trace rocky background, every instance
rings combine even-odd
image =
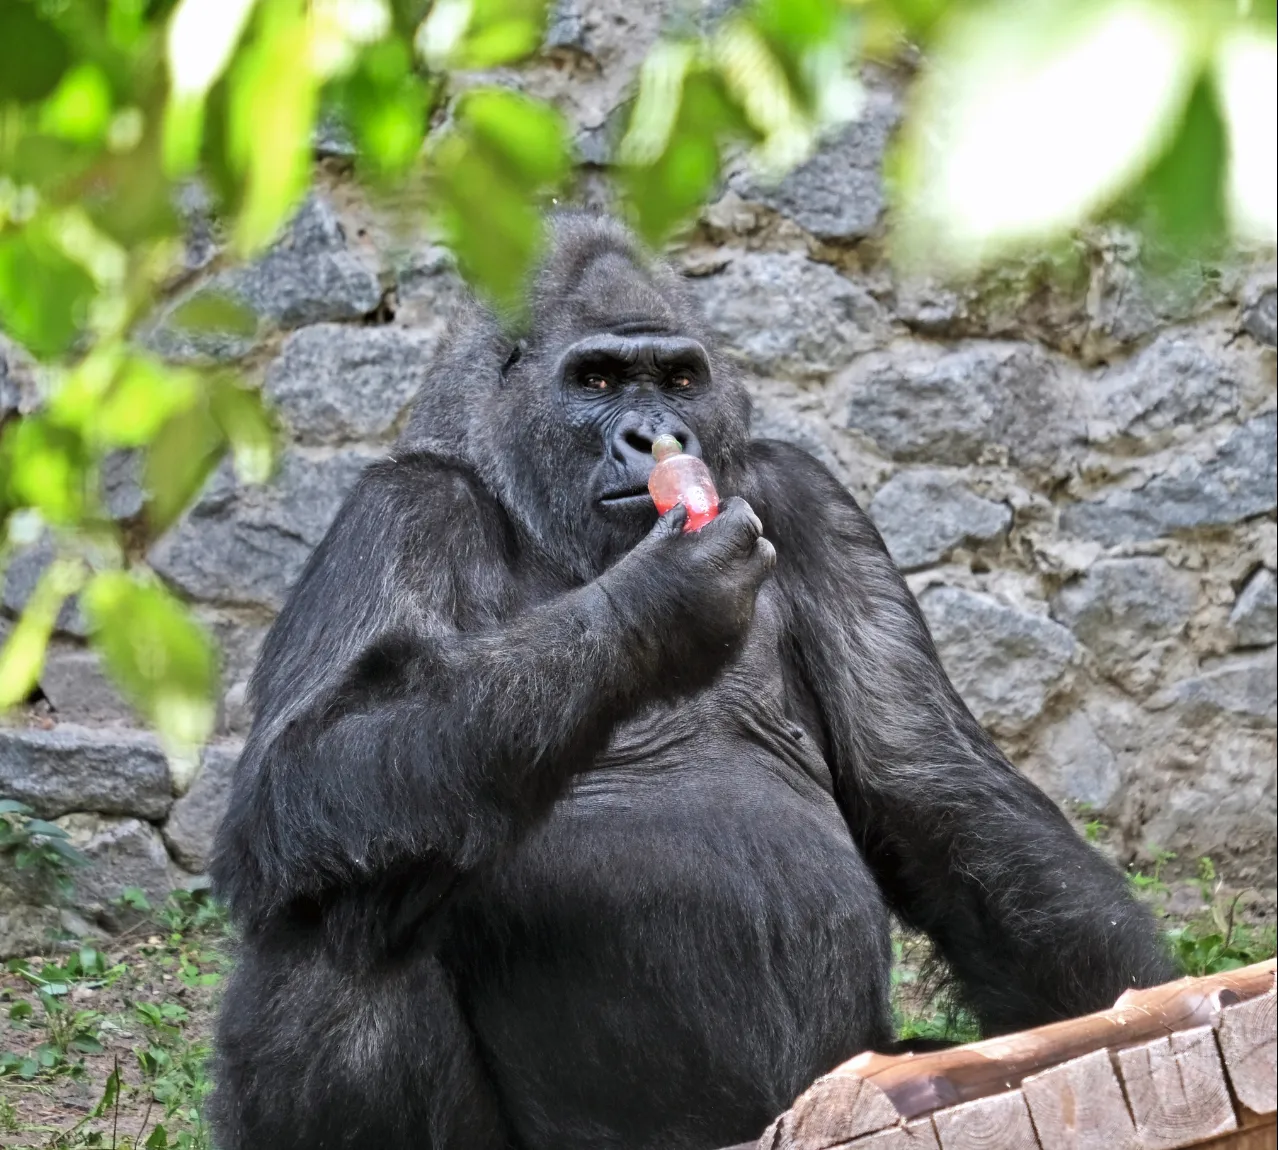
[[[1185,874],[1206,854],[1231,886],[1259,888],[1252,910],[1272,910],[1275,878],[1275,280],[1273,263],[1247,259],[1155,277],[1142,272],[1132,236],[1105,230],[959,289],[898,275],[886,259],[881,161],[910,83],[905,70],[869,70],[866,113],[779,186],[761,186],[738,169],[673,258],[688,273],[713,325],[741,362],[756,401],[756,433],[798,442],[822,459],[869,510],[920,599],[947,667],[972,709],[1020,765],[1082,822],[1100,820],[1102,845],[1124,862],[1147,863],[1154,849],[1174,851]],[[162,753],[100,673],[75,609],[65,611],[33,706],[0,728],[0,793],[63,825],[95,865],[75,872],[69,903],[0,856],[0,955],[39,950],[50,932],[117,928],[128,916],[113,900],[129,885],[155,899],[202,871],[245,727],[244,685],[267,625],[361,469],[392,441],[464,291],[446,254],[361,190],[339,130],[318,139],[315,191],[279,244],[251,267],[229,266],[199,196],[192,194],[186,273],[143,340],[174,358],[233,361],[261,381],[287,427],[282,464],[271,486],[241,489],[226,469],[215,475],[190,513],[144,557],[167,582],[191,599],[223,645],[225,694],[217,739],[188,793],[177,795]],[[569,2],[559,5],[541,58],[506,79],[560,104],[576,128],[582,202],[606,204],[605,170],[638,62],[665,19],[660,5]],[[177,324],[184,303],[208,290],[234,293],[259,317],[257,332],[196,338]],[[0,411],[6,416],[36,400],[20,354],[0,341]],[[49,551],[39,545],[11,561],[2,595],[6,617],[19,612]],[[129,520],[142,508],[128,457],[108,480],[112,513]]]

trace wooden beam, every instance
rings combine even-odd
[[[942,1150],[1041,1150],[1022,1091],[1015,1090],[965,1103],[936,1113],[932,1118]]]
[[[1124,994],[1113,1009],[1011,1035],[932,1053],[889,1056],[867,1051],[817,1080],[769,1129],[759,1143],[759,1150],[830,1150],[880,1130],[903,1126],[908,1121],[985,1097],[1018,1090],[1027,1079],[1100,1050],[1149,1043],[1186,1030],[1216,1024],[1226,1009],[1268,993],[1274,985],[1275,961],[1204,978],[1184,979],[1158,987]],[[1052,1102],[1041,1089],[1038,1103],[1047,1108]],[[1075,1109],[1076,1131],[1084,1129]]]

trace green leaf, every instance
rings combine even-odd
[[[44,571],[0,655],[0,710],[12,706],[26,699],[36,684],[43,663],[45,650],[63,602],[83,585],[85,572],[82,564],[75,560],[55,559]]]
[[[174,327],[190,332],[221,333],[242,337],[253,337],[258,330],[258,319],[254,312],[234,296],[212,289],[197,291],[170,312],[169,321]]]
[[[274,464],[275,427],[259,390],[244,386],[232,379],[222,377],[213,382],[210,392],[210,403],[213,414],[231,446],[234,466],[238,477],[243,483],[263,483],[270,477]]]
[[[557,186],[568,173],[570,162],[565,125],[562,116],[547,104],[504,89],[479,89],[467,94],[462,100],[457,114],[465,132],[521,185],[532,188]]]
[[[147,449],[144,482],[148,494],[147,521],[152,535],[159,535],[173,523],[200,489],[220,458],[227,443],[224,432],[205,403],[199,403],[171,417],[159,430]]]
[[[89,621],[91,643],[102,655],[108,669],[125,694],[152,721],[165,745],[180,755],[204,743],[212,729],[218,673],[214,648],[204,629],[195,621],[188,608],[158,583],[121,572],[102,572],[92,577],[81,598]]]
[[[40,129],[54,136],[80,143],[94,143],[100,140],[106,131],[111,118],[112,98],[109,82],[101,69],[91,62],[85,62],[75,67],[64,75],[56,91],[43,104],[40,117]]]
[[[9,814],[30,815],[32,812],[29,806],[17,800],[9,799],[0,799],[0,815],[5,814]]]
[[[119,1068],[117,1062],[105,1081],[102,1094],[90,1113],[90,1117],[99,1118],[117,1106],[121,1082]]]
[[[51,24],[37,16],[36,5],[28,0],[6,0],[0,7],[0,97],[25,102],[40,100],[54,90],[71,57],[71,50],[63,37]]]
[[[9,1011],[9,1018],[14,1021],[24,1021],[32,1018],[33,1010],[31,1004],[26,1001],[20,1001],[13,1004]]]
[[[0,440],[0,472],[7,480],[7,500],[10,506],[36,508],[48,523],[71,525],[78,522],[89,498],[90,457],[84,441],[74,430],[56,425],[43,415],[29,415],[9,424]]]
[[[546,0],[436,0],[416,36],[416,47],[428,65],[436,71],[484,69],[516,61],[532,53],[539,47],[545,32]]]
[[[1227,154],[1225,131],[1210,76],[1202,75],[1192,91],[1178,130],[1168,147],[1146,174],[1142,189],[1135,194],[1138,202],[1143,201],[1149,214],[1151,229],[1175,252],[1182,256],[1205,255],[1222,240],[1226,232],[1225,185]]]
[[[432,100],[430,89],[413,72],[411,52],[402,40],[390,39],[370,46],[360,54],[355,68],[338,90],[337,100],[342,110],[342,117],[352,130],[362,162],[377,176],[400,174],[408,170],[419,154],[427,126]]]
[[[96,291],[93,278],[83,266],[70,258],[51,239],[40,220],[0,238],[0,327],[40,358],[53,358],[67,351],[85,320],[89,303]]]
[[[309,41],[306,10],[300,0],[267,0],[258,14],[256,34],[236,61],[229,79],[228,155],[244,180],[244,199],[236,225],[236,238],[241,251],[252,251],[272,239],[306,190],[310,175],[310,141],[317,103],[318,86],[306,47]]]
[[[433,151],[431,173],[435,191],[436,217],[457,256],[463,271],[480,290],[502,306],[517,307],[529,269],[541,248],[541,206],[566,178],[570,167],[566,133],[560,116],[547,106],[514,93],[492,90],[471,91],[460,103],[455,128]]]

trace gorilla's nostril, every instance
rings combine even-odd
[[[636,430],[628,430],[623,437],[625,445],[640,454],[650,454],[653,438]]]

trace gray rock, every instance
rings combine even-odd
[[[1242,647],[1263,646],[1274,643],[1278,638],[1278,584],[1273,573],[1266,568],[1261,568],[1247,583],[1238,597],[1230,617],[1230,623],[1234,629],[1237,645]]]
[[[1253,654],[1232,656],[1214,663],[1197,676],[1180,681],[1160,694],[1150,705],[1160,708],[1175,705],[1184,722],[1193,727],[1203,726],[1219,717],[1248,725],[1274,727],[1278,718],[1278,659],[1272,650]]]
[[[48,952],[53,949],[53,941],[61,926],[61,916],[58,908],[48,905],[34,905],[28,902],[25,883],[15,888],[0,881],[0,958],[25,957]],[[0,864],[1,869],[10,870],[5,864]]]
[[[1274,289],[1270,289],[1243,312],[1242,328],[1258,341],[1271,347],[1278,345],[1278,298]]]
[[[138,732],[96,729],[65,723],[49,729],[0,728],[0,795],[27,803],[40,817],[51,818],[73,811],[88,811],[158,820],[166,816],[173,802],[173,788],[166,760],[155,737]]]
[[[174,858],[191,872],[202,872],[206,868],[211,854],[215,835],[228,803],[236,765],[242,748],[240,744],[215,744],[206,748],[201,769],[188,793],[176,802],[164,827],[164,838]]]
[[[183,324],[182,317],[195,311],[202,300],[240,305],[260,321],[288,328],[321,322],[360,319],[378,308],[383,294],[379,277],[362,256],[347,250],[343,227],[330,206],[319,195],[312,195],[298,212],[284,238],[253,263],[221,272],[177,299],[164,310],[144,340],[158,354],[177,361],[234,360],[247,354],[258,343],[259,331],[245,330],[239,321],[227,329],[199,329]]]
[[[277,610],[364,468],[379,456],[356,448],[316,454],[293,449],[284,454],[278,475],[269,485],[238,487],[228,464],[221,465],[199,499],[150,551],[150,564],[166,579],[191,597],[225,603],[256,604]]]
[[[400,254],[396,261],[396,322],[413,328],[427,330],[441,338],[470,294],[457,270],[455,260],[449,250],[434,244],[415,246]]]
[[[1099,444],[1117,439],[1140,440],[1154,447],[1170,439],[1177,429],[1184,433],[1217,421],[1238,411],[1240,383],[1228,363],[1188,332],[1166,332],[1126,363],[1106,370],[1093,384],[1089,393],[1088,439]]]
[[[10,559],[4,571],[3,606],[15,615],[20,614],[36,587],[42,574],[55,555],[55,548],[48,535],[43,535],[39,541],[16,552]],[[65,602],[57,617],[54,631],[83,638],[88,634],[88,624],[80,608],[78,597],[72,597]]]
[[[810,233],[822,239],[847,241],[865,238],[875,233],[885,205],[881,168],[886,145],[900,117],[899,101],[891,91],[869,88],[861,118],[845,126],[823,141],[811,158],[787,174],[780,182],[770,186],[747,174],[735,175],[728,183],[743,199],[757,201],[784,215]]]
[[[141,889],[153,908],[160,908],[176,884],[176,878],[159,832],[148,823],[134,818],[116,818],[84,813],[71,813],[56,821],[68,834],[71,843],[87,857],[88,865],[71,870],[72,891],[69,901],[74,909],[107,930],[119,930],[137,919],[137,913],[115,903],[125,889],[133,887]]]
[[[1068,627],[1092,651],[1101,665],[1109,669],[1125,666],[1154,643],[1180,635],[1187,624],[1197,601],[1198,577],[1172,567],[1160,558],[1143,557],[1099,560],[1082,575],[1062,588],[1053,600],[1053,617]]]
[[[689,286],[700,301],[713,330],[757,372],[801,375],[825,375],[851,360],[855,354],[880,345],[888,335],[887,319],[877,301],[864,289],[825,264],[813,262],[800,253],[766,253],[737,252],[720,273],[691,280]]]
[[[1213,457],[1205,462],[1189,456],[1182,457],[1167,471],[1154,477],[1138,490],[1117,490],[1096,501],[1075,503],[1062,509],[1061,527],[1069,533],[1108,545],[1169,535],[1178,530],[1229,524],[1273,510],[1278,503],[1275,490],[1278,479],[1275,439],[1275,416],[1273,412],[1254,418],[1233,432]]]
[[[544,49],[570,49],[580,52],[587,52],[583,5],[576,0],[556,0],[547,14],[547,24],[543,44]]]
[[[316,158],[322,159],[327,158],[350,159],[357,155],[357,148],[349,129],[339,116],[329,110],[321,115],[312,134],[312,148]]]
[[[101,479],[104,504],[109,515],[116,520],[132,519],[143,510],[145,495],[142,484],[144,460],[140,452],[122,450],[113,452],[106,456],[103,462]]]
[[[949,676],[978,721],[998,734],[1016,734],[1036,719],[1075,656],[1076,644],[1070,632],[1052,620],[1011,607],[987,595],[949,586],[935,586],[926,590],[919,600]]]
[[[875,495],[869,506],[869,514],[882,534],[894,561],[905,570],[912,570],[938,561],[960,544],[974,545],[1000,537],[1011,524],[1012,514],[1010,507],[977,496],[953,476],[933,469],[911,469],[894,475]]]
[[[39,679],[41,689],[61,722],[90,723],[118,720],[127,721],[136,720],[136,714],[106,675],[96,651],[55,642],[46,653],[45,664]]]
[[[1117,795],[1122,783],[1122,773],[1113,750],[1102,740],[1085,711],[1075,711],[1062,721],[1051,726],[1042,735],[1037,751],[1026,763],[1026,772],[1057,801],[1087,805],[1094,810],[1104,810]]]
[[[391,327],[358,327],[324,324],[301,329],[289,336],[267,373],[264,391],[281,412],[298,440],[308,443],[329,443],[385,437],[392,429],[425,376],[439,340],[433,334]]]
[[[870,437],[886,454],[901,460],[963,465],[978,462],[989,447],[1004,448],[1014,463],[1060,467],[1063,449],[1082,438],[1083,422],[1078,415],[1073,377],[1062,370],[1055,359],[1033,344],[973,341],[945,351],[929,344],[899,343],[887,351],[862,357],[837,380],[848,396],[848,426]]]

